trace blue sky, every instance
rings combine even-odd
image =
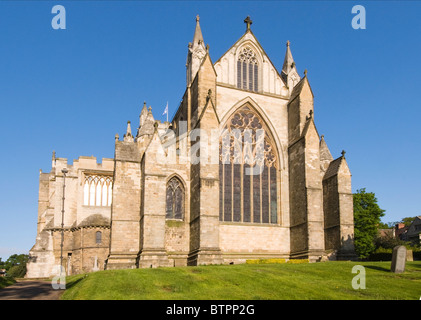
[[[353,191],[363,188],[376,193],[380,206],[387,211],[383,222],[396,221],[407,216],[421,215],[418,200],[421,194],[419,160],[421,156],[419,123],[421,116],[419,97],[420,88],[421,2],[287,1],[184,1],[0,1],[0,130],[2,141],[0,164],[2,179],[0,186],[0,256],[5,260],[12,253],[27,253],[35,241],[36,231],[39,169],[50,171],[52,150],[71,162],[81,156],[114,157],[114,134],[123,135],[128,119],[136,128],[143,101],[152,106],[155,117],[163,121],[166,116],[161,116],[168,100],[170,116],[174,113],[185,91],[185,66],[188,42],[192,41],[196,15],[199,14],[204,39],[210,46],[211,59],[215,62],[245,31],[244,17],[250,15],[253,21],[252,30],[279,71],[282,67],[286,41],[290,39],[292,52],[300,75],[306,68],[315,97],[315,118],[318,131],[323,134],[334,157],[338,157],[343,148],[353,176]],[[351,8],[356,4],[365,5],[367,26],[365,30],[353,30]],[[52,6],[62,4],[66,10],[66,30],[54,30],[51,26]]]

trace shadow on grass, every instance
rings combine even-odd
[[[85,277],[81,277],[73,281],[67,282],[66,283],[66,289],[70,289],[71,288],[77,284],[81,281],[85,279]]]
[[[389,268],[380,266],[370,265],[364,266],[367,268],[380,271],[387,272],[391,272],[391,263],[390,261]],[[408,262],[406,263],[407,267],[408,267],[416,269],[421,269],[421,263],[414,262],[416,263],[410,262]]]
[[[421,261],[413,261],[416,263],[411,263],[410,266],[414,268],[421,269]]]
[[[389,272],[391,271],[390,268],[388,268],[377,266],[368,265],[364,267],[371,269],[385,272]]]

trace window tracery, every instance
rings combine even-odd
[[[246,106],[237,111],[228,121],[221,135],[220,146],[220,163],[219,167],[220,189],[220,221],[226,221],[262,223],[277,223],[277,181],[278,163],[274,144],[262,120],[256,113]]]
[[[241,89],[253,91],[258,92],[258,80],[259,76],[258,65],[258,61],[255,53],[248,45],[242,49],[237,61],[237,87]]]
[[[178,178],[174,177],[169,180],[167,184],[166,197],[166,219],[184,219],[184,188],[181,182]]]
[[[84,187],[84,200],[83,204],[87,206],[111,206],[112,198],[112,176],[85,174]]]

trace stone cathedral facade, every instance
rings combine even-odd
[[[316,130],[312,91],[306,72],[299,76],[288,41],[282,71],[277,70],[251,30],[251,19],[246,18],[246,32],[214,63],[208,47],[205,43],[197,16],[193,40],[188,46],[186,69],[186,88],[179,106],[171,122],[156,121],[146,102],[141,109],[137,131],[133,132],[129,121],[123,138],[116,135],[114,158],[98,161],[93,157],[80,157],[69,166],[67,159],[53,156],[50,173],[40,172],[38,218],[36,243],[30,251],[27,277],[44,277],[52,275],[54,266],[62,264],[68,274],[110,269],[231,263],[242,263],[249,259],[274,258],[304,258],[313,261],[328,259],[349,259],[354,257],[353,232],[353,205],[350,172],[344,154],[336,158],[332,156],[323,137]]]

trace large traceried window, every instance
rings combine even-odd
[[[277,208],[277,181],[278,163],[273,141],[261,118],[249,108],[245,106],[235,113],[228,121],[221,135],[220,148],[219,180],[220,184],[220,209],[219,216],[221,221],[252,223],[270,223],[274,224],[278,223]]]
[[[237,88],[258,92],[258,61],[255,53],[248,45],[242,49],[237,61]]]
[[[166,219],[184,219],[184,188],[181,182],[178,178],[174,177],[169,180],[167,185],[166,196]]]
[[[111,206],[112,198],[112,177],[103,175],[86,174],[84,182],[84,205],[89,206]]]

